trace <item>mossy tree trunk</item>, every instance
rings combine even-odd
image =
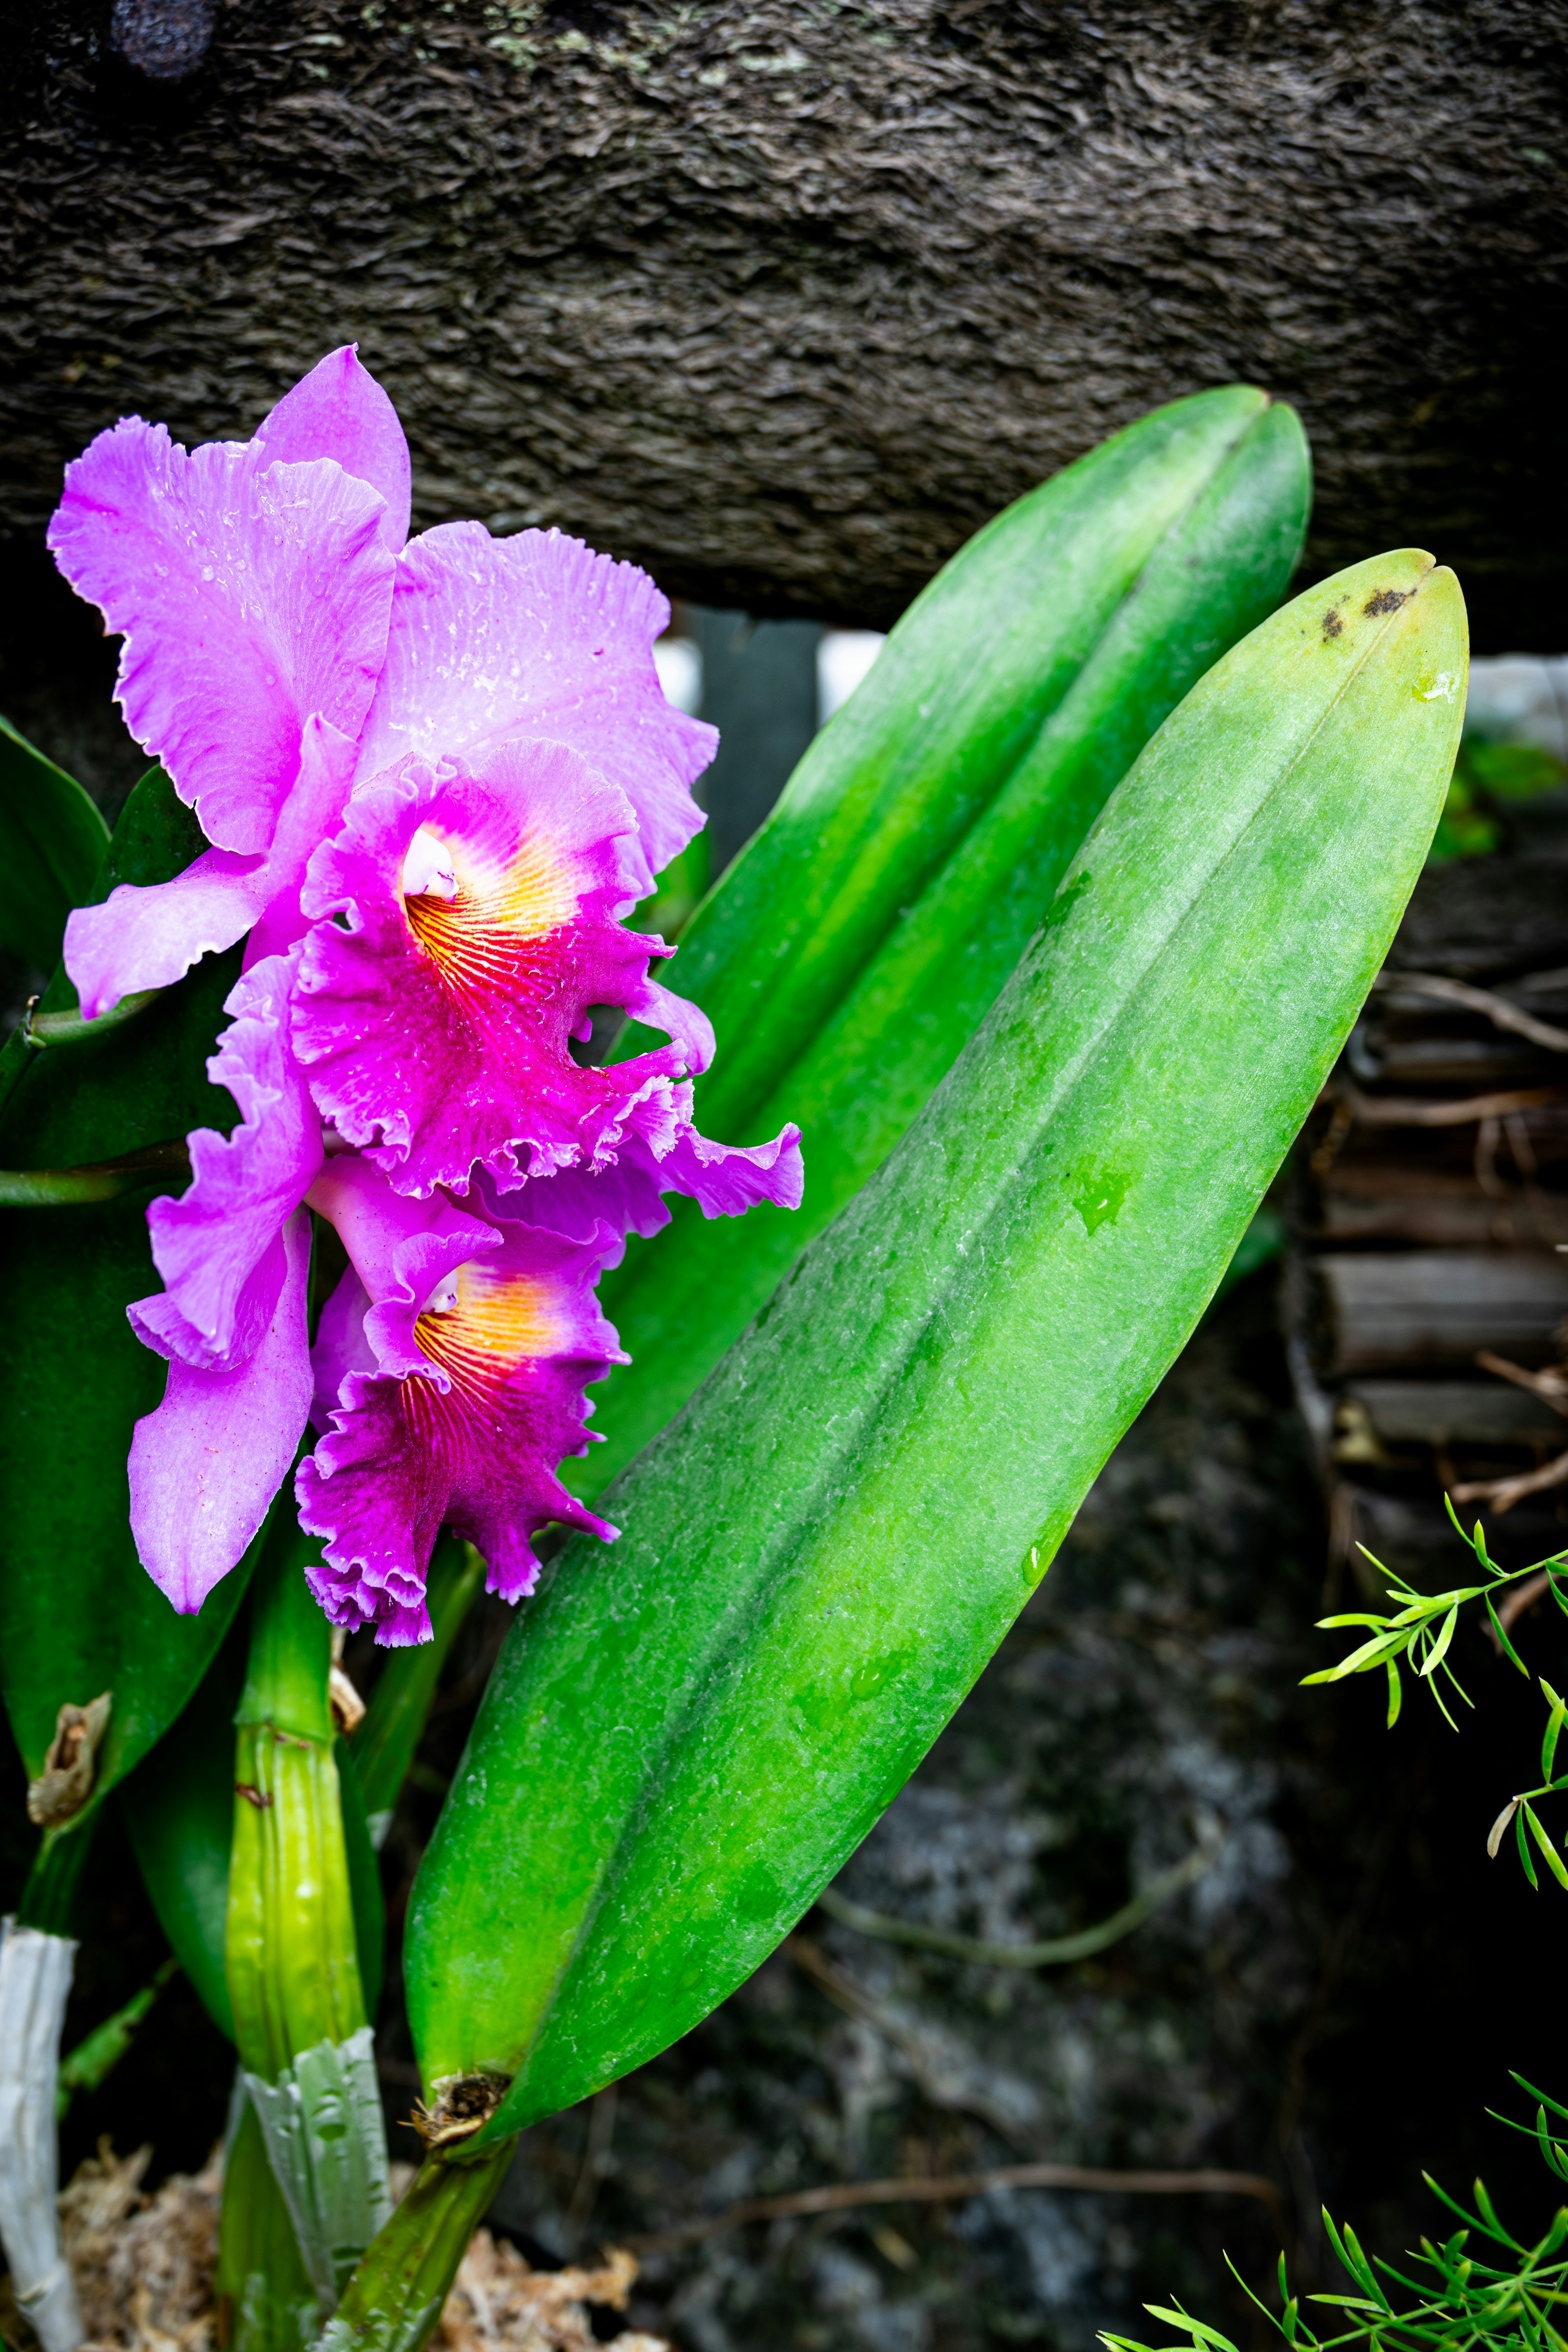
[[[36,534],[70,452],[123,409],[167,418],[183,437],[240,433],[321,350],[353,336],[395,393],[414,440],[422,520],[475,512],[503,529],[546,520],[651,562],[668,586],[717,604],[885,624],[980,520],[1112,427],[1170,395],[1231,376],[1259,380],[1302,405],[1321,467],[1314,560],[1333,566],[1379,545],[1421,541],[1462,568],[1484,644],[1564,641],[1568,574],[1552,347],[1568,239],[1568,152],[1562,129],[1568,6],[1499,0],[227,0],[199,69],[157,88],[110,55],[108,0],[36,0],[11,19],[24,87],[2,156],[8,331],[0,350],[0,529]],[[115,0],[147,58],[200,37],[211,12],[186,0]]]

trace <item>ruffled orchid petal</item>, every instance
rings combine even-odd
[[[374,487],[385,501],[378,527],[384,542],[395,554],[407,539],[411,500],[411,463],[407,443],[391,399],[357,357],[357,346],[350,344],[329,353],[278,403],[255,435],[273,460],[295,464],[323,458],[334,459],[345,473]]]
[[[310,924],[301,909],[301,893],[311,856],[341,825],[352,792],[356,768],[356,748],[351,740],[318,715],[312,715],[302,734],[298,780],[281,813],[274,840],[263,863],[265,887],[254,929],[247,944],[245,967],[247,971],[263,961],[283,954],[305,935]]]
[[[161,761],[215,846],[247,856],[266,850],[297,774],[303,722],[312,711],[356,740],[384,663],[396,559],[381,537],[385,504],[379,492],[331,460],[279,465],[262,443],[212,443],[187,453],[160,426],[130,417],[100,436],[67,470],[65,494],[47,536],[61,570],[79,593],[100,607],[110,631],[125,633],[116,693],[132,736]]]
[[[452,1307],[422,1315],[414,1328],[426,1361],[425,1377],[346,1370],[330,1429],[296,1476],[301,1527],[325,1539],[322,1565],[307,1572],[331,1621],[348,1627],[374,1623],[378,1643],[395,1647],[429,1637],[424,1580],[434,1538],[444,1522],[474,1543],[488,1561],[488,1589],[512,1601],[532,1590],[539,1568],[530,1538],[552,1520],[610,1538],[616,1531],[568,1495],[554,1474],[562,1456],[586,1450],[584,1386],[624,1360],[593,1296],[593,1284],[618,1240],[606,1227],[584,1245],[510,1222],[499,1228],[500,1248],[458,1271]],[[357,1344],[344,1331],[356,1301],[347,1293],[331,1342],[341,1361]]]
[[[189,1136],[194,1181],[181,1197],[156,1199],[147,1212],[154,1257],[166,1295],[132,1309],[132,1321],[147,1344],[198,1368],[239,1365],[256,1349],[272,1326],[284,1275],[283,1229],[321,1169],[322,1124],[289,1049],[287,1030],[289,966],[278,957],[241,978],[226,1002],[233,1019],[207,1067],[214,1083],[226,1087],[241,1110],[241,1121],[227,1137],[205,1129]]]
[[[102,904],[74,909],[68,918],[64,944],[64,966],[77,991],[83,1016],[91,1021],[130,993],[170,986],[204,955],[229,948],[251,928],[265,903],[264,858],[209,849],[171,882],[152,886],[119,885]]]
[[[306,1307],[310,1241],[309,1216],[298,1213],[287,1222],[281,1240],[283,1277],[267,1330],[248,1359],[233,1368],[200,1370],[176,1359],[171,1361],[163,1402],[135,1425],[129,1463],[132,1528],[142,1564],[179,1612],[197,1612],[210,1591],[243,1557],[289,1473],[312,1397]]]
[[[343,1243],[365,1296],[364,1339],[378,1370],[396,1374],[428,1372],[428,1360],[416,1337],[417,1321],[426,1309],[444,1302],[462,1265],[501,1246],[501,1237],[491,1223],[459,1211],[440,1193],[421,1201],[395,1193],[384,1171],[356,1153],[329,1156],[308,1195],[309,1205],[330,1220]]]
[[[648,894],[653,879],[705,822],[689,789],[712,759],[718,734],[668,704],[658,683],[651,646],[668,623],[668,604],[644,572],[552,531],[531,530],[496,540],[478,522],[440,525],[410,542],[400,561],[385,665],[364,735],[362,773],[372,776],[413,754],[432,761],[454,754],[482,773],[487,748],[513,738],[547,738],[573,748],[624,793],[637,819],[634,898]]]
[[[679,1131],[672,1087],[712,1051],[706,1018],[648,980],[648,957],[668,954],[663,943],[627,933],[616,919],[632,898],[624,860],[633,820],[622,794],[563,745],[506,745],[489,755],[483,782],[448,765],[438,776],[412,761],[402,773],[356,790],[342,834],[311,858],[302,904],[320,919],[302,946],[291,1035],[320,1108],[342,1137],[387,1171],[398,1191],[425,1195],[438,1184],[464,1191],[476,1160],[514,1182],[530,1168],[603,1159],[631,1131],[665,1150]],[[620,1005],[635,1017],[678,1030],[673,1045],[608,1069],[582,1068],[569,1052],[595,1004]],[[405,899],[403,888],[413,843],[422,835],[447,851],[458,888]]]
[[[101,905],[74,910],[68,919],[63,959],[87,1019],[96,1018],[129,993],[172,985],[205,953],[221,951],[248,932],[247,966],[287,949],[307,928],[298,897],[310,854],[339,825],[352,786],[355,750],[351,740],[315,715],[303,730],[296,783],[283,808],[271,846],[263,856],[243,858],[225,850],[208,850],[169,883],[151,886],[120,885]]]
[[[799,1129],[789,1123],[773,1140],[755,1147],[727,1146],[702,1137],[690,1124],[692,1089],[688,1086],[675,1089],[675,1102],[685,1122],[661,1158],[641,1136],[629,1137],[618,1149],[614,1162],[598,1169],[573,1168],[541,1174],[505,1194],[487,1177],[475,1187],[479,1204],[491,1215],[525,1217],[535,1225],[582,1241],[605,1223],[647,1238],[670,1221],[666,1196],[672,1193],[695,1199],[705,1219],[739,1215],[765,1202],[791,1211],[800,1205],[804,1180]]]

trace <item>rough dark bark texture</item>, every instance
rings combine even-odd
[[[27,91],[7,122],[0,528],[37,532],[69,453],[123,409],[166,418],[184,438],[244,432],[308,360],[351,335],[389,383],[412,430],[421,520],[476,512],[501,529],[552,521],[650,563],[667,585],[712,604],[885,623],[981,520],[1114,426],[1171,395],[1232,376],[1258,379],[1300,403],[1319,456],[1318,566],[1414,538],[1460,565],[1484,645],[1568,640],[1568,573],[1552,344],[1568,242],[1563,115],[1568,10],[1562,0],[226,0],[206,62],[178,86],[137,79],[110,42],[105,0],[37,0],[10,19]]]

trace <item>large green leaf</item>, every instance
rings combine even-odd
[[[72,908],[89,899],[110,836],[95,803],[76,782],[0,718],[0,947],[47,972],[59,956],[66,919]]]
[[[867,682],[809,751],[771,821],[704,905],[684,939],[675,979],[713,1018],[720,1046],[713,1072],[698,1086],[699,1121],[723,1140],[749,1140],[795,1118],[803,1129],[806,1178],[804,1206],[707,1222],[689,1202],[604,1286],[605,1305],[633,1360],[600,1391],[595,1428],[607,1440],[568,1476],[584,1496],[605,1486],[687,1399],[811,1241],[882,1163],[997,996],[1095,815],[1153,730],[1208,667],[1279,604],[1300,551],[1310,491],[1307,446],[1294,412],[1234,386],[1159,410],[1020,501],[964,548],[900,624]]]
[[[140,1567],[129,1529],[126,1461],[135,1420],[156,1407],[164,1388],[163,1363],[138,1342],[125,1317],[127,1304],[158,1288],[144,1222],[153,1184],[108,1203],[1,1211],[9,1311],[0,1332],[0,1490],[5,1496],[5,1549],[0,1570],[0,1685],[28,1774],[38,1774],[60,1705],[112,1692],[112,1712],[97,1767],[94,1802],[133,1766],[175,1718],[216,1652],[246,1583],[243,1569],[222,1582],[196,1617],[179,1617]],[[205,961],[132,1022],[81,1041],[34,1052],[14,1037],[0,1058],[0,1166],[61,1167],[110,1159],[205,1125],[230,1127],[236,1106],[205,1075],[240,951]],[[100,896],[120,881],[154,882],[180,870],[202,846],[195,821],[156,769],[138,785],[124,811],[100,881]],[[45,1003],[68,1006],[74,992],[58,972]]]
[[[1101,814],[1001,1000],[899,1148],[796,1269],[690,1404],[606,1499],[625,1533],[612,1549],[576,1539],[512,1629],[416,1888],[405,1958],[410,2007],[426,2083],[480,2070],[515,2077],[484,2141],[576,2100],[684,2032],[758,1965],[869,1828],[957,1705],[1056,1550],[1094,1475],[1192,1329],[1350,1028],[1412,889],[1441,807],[1463,709],[1467,635],[1455,579],[1408,551],[1358,566],[1285,608],[1215,667],[1155,737]]]

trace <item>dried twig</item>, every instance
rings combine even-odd
[[[1500,1516],[1528,1496],[1568,1483],[1568,1452],[1564,1452],[1536,1470],[1497,1480],[1464,1482],[1448,1489],[1455,1503],[1489,1502]],[[1536,1373],[1487,1349],[1477,1350],[1475,1361],[1483,1369],[1542,1399],[1562,1416],[1568,1417],[1568,1375],[1563,1366],[1550,1366]],[[1544,1577],[1532,1579],[1511,1592],[1500,1612],[1505,1629],[1541,1596],[1548,1582]]]
[[[1496,1354],[1489,1349],[1477,1350],[1475,1361],[1483,1369],[1536,1395],[1562,1415],[1568,1416],[1568,1374],[1561,1365],[1549,1366],[1539,1371],[1532,1371]]]
[[[1202,1845],[1156,1877],[1137,1895],[1100,1924],[1070,1935],[1022,1945],[994,1944],[952,1932],[924,1927],[860,1906],[828,1886],[817,1900],[834,1920],[863,1935],[911,1948],[926,1949],[982,1965],[1025,1968],[1067,1963],[1091,1956],[1123,1938],[1171,1898],[1192,1885],[1210,1868],[1216,1855],[1213,1845]]]
[[[1568,1053],[1568,1031],[1540,1021],[1504,998],[1465,982],[1435,974],[1384,971],[1374,983],[1374,988],[1385,993],[1410,992],[1454,1004],[1484,1015],[1501,1030],[1512,1032],[1550,1051]]]
[[[1276,2221],[1282,2225],[1282,2200],[1277,2185],[1263,2175],[1230,2170],[1122,2170],[1033,2161],[974,2173],[940,2177],[888,2179],[844,2183],[741,2202],[722,2212],[662,2231],[626,2239],[626,2247],[640,2254],[672,2249],[751,2222],[808,2216],[872,2205],[937,2202],[971,2199],[1002,2188],[1034,2188],[1135,2194],[1232,2194],[1251,2197],[1266,2204]]]
[[[1552,1571],[1542,1570],[1512,1589],[1496,1606],[1497,1618],[1504,1633],[1510,1633],[1514,1623],[1551,1591],[1552,1582]],[[1502,1643],[1496,1630],[1489,1624],[1485,1629],[1498,1654],[1503,1655]]]
[[[1568,1484],[1568,1450],[1535,1471],[1499,1480],[1464,1482],[1449,1489],[1454,1503],[1489,1502],[1500,1517],[1527,1496]]]
[[[1550,1086],[1502,1092],[1452,1100],[1366,1095],[1344,1078],[1333,1081],[1333,1095],[1348,1108],[1356,1123],[1371,1126],[1441,1128],[1466,1125],[1534,1108],[1568,1103],[1568,1088]]]

